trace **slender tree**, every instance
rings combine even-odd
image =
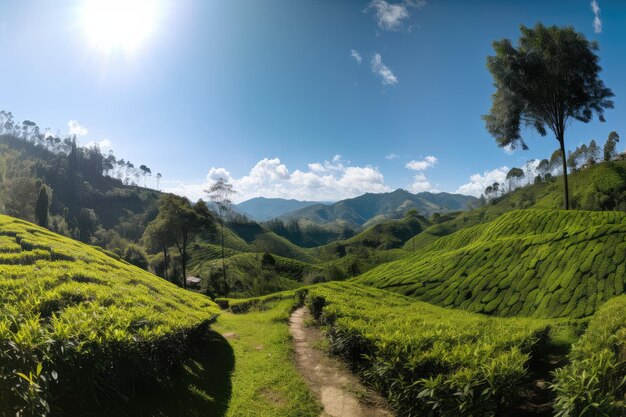
[[[162,175],[159,171],[159,174],[158,172],[156,176],[157,186],[157,190],[159,190],[159,184],[162,177]]]
[[[543,137],[550,130],[558,141],[562,158],[564,186],[564,208],[569,209],[569,196],[565,150],[565,130],[570,120],[577,120],[587,124],[596,113],[600,121],[604,121],[604,110],[614,107],[610,99],[614,94],[599,78],[600,70],[597,43],[588,41],[583,34],[577,32],[571,27],[560,28],[556,26],[547,27],[539,23],[533,28],[522,26],[518,47],[514,47],[509,39],[494,42],[495,55],[487,57],[487,67],[493,77],[496,90],[492,97],[492,106],[489,114],[483,117],[487,129],[499,146],[524,149],[528,148],[521,135],[521,125],[532,127]]]
[[[232,202],[230,198],[236,192],[231,184],[223,178],[219,178],[209,189],[205,191],[208,195],[216,210],[220,224],[221,238],[221,246],[222,268],[224,290],[226,293],[228,289],[225,261],[225,240],[224,225],[226,217],[231,210]]]
[[[198,202],[195,207],[191,205],[190,201],[186,198],[171,194],[167,194],[161,197],[159,209],[159,213],[153,223],[156,222],[154,227],[158,232],[166,234],[169,236],[162,244],[173,244],[177,249],[180,255],[182,272],[182,284],[183,288],[187,288],[186,281],[186,270],[188,259],[188,246],[197,235],[202,231],[214,228],[214,221],[205,203]],[[166,249],[164,253],[166,256]]]
[[[174,236],[175,231],[169,229],[173,226],[173,222],[170,221],[164,216],[159,216],[149,223],[144,232],[142,239],[144,245],[148,251],[156,252],[161,251],[163,254],[164,269],[163,274],[164,279],[168,280],[168,262],[169,254],[168,248],[174,244],[172,237]]]
[[[619,141],[619,136],[616,131],[612,131],[609,135],[603,149],[604,157],[604,161],[610,161],[612,157],[614,157],[616,153],[616,146]]]
[[[139,168],[141,172],[141,174],[143,178],[144,188],[146,187],[146,178],[147,176],[151,176],[151,169],[145,165],[141,164]]]
[[[507,174],[506,179],[508,183],[509,189],[509,191],[512,191],[515,185],[519,184],[519,180],[520,182],[525,176],[525,174],[523,170],[519,168],[515,167],[514,166]]]
[[[586,160],[585,163],[592,164],[593,164],[597,163],[598,157],[599,159],[600,149],[595,140],[592,140],[587,148]]]
[[[49,198],[47,188],[43,183],[39,190],[38,197],[36,202],[35,211],[35,216],[37,224],[43,227],[48,228],[48,218]]]

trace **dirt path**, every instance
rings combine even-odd
[[[305,322],[311,318],[307,309],[303,307],[295,311],[290,318],[290,331],[294,340],[297,365],[299,370],[310,387],[323,404],[324,410],[320,416],[325,417],[392,417],[394,414],[384,408],[384,400],[378,395],[365,387],[359,382],[358,378],[351,373],[345,364],[338,360],[329,356],[314,346],[324,338],[321,331],[313,327],[307,327]]]

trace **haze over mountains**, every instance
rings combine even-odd
[[[281,215],[280,218],[284,220],[293,219],[305,220],[315,224],[323,225],[337,222],[341,222],[355,228],[367,227],[385,219],[394,219],[401,218],[408,210],[415,209],[422,215],[429,216],[436,212],[443,213],[468,209],[477,198],[459,194],[422,192],[415,195],[401,188],[389,193],[367,193],[357,197],[340,201],[333,204],[324,204],[320,203],[312,205]]]
[[[291,199],[256,197],[245,201],[235,205],[234,209],[241,214],[243,214],[253,220],[260,221],[267,221],[278,217],[284,214],[310,206],[320,204],[319,202],[307,201],[301,201],[292,199]]]

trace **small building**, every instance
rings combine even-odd
[[[198,277],[191,276],[187,276],[186,281],[187,287],[192,288],[198,288],[200,287],[201,279]]]

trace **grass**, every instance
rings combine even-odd
[[[0,386],[1,408],[25,413],[58,407],[68,410],[94,398],[119,398],[120,392],[138,382],[167,379],[169,371],[176,365],[197,333],[202,331],[219,313],[217,306],[206,297],[189,293],[140,269],[115,259],[102,251],[58,235],[26,222],[0,215]],[[91,369],[87,375],[83,369]]]
[[[619,212],[604,212],[541,210],[513,210],[491,222],[467,228],[432,241],[410,256],[400,260],[382,265],[356,278],[356,282],[388,289],[441,306],[460,308],[476,312],[503,316],[568,317],[578,318],[590,316],[607,300],[625,292],[626,230],[626,214]]]
[[[148,415],[164,417],[178,417],[182,409],[188,417],[213,416],[245,417],[250,416],[271,417],[275,416],[308,417],[318,417],[321,408],[295,368],[287,320],[295,301],[294,293],[262,302],[244,314],[223,313],[201,346],[187,362],[173,389],[157,393],[148,393],[138,408]]]

